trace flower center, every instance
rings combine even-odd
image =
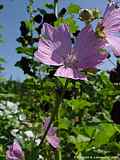
[[[69,53],[68,56],[65,58],[64,63],[65,67],[75,67],[78,62],[77,58],[72,48],[70,55]]]

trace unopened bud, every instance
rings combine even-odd
[[[92,14],[94,19],[96,19],[100,18],[100,10],[96,8],[92,10]]]
[[[90,21],[93,17],[92,10],[88,9],[82,9],[80,13],[80,19],[83,21]]]

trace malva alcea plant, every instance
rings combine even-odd
[[[120,93],[116,86],[120,82],[119,63],[117,67],[110,72],[110,76],[105,72],[99,72],[99,74],[94,74],[101,70],[98,66],[108,59],[109,47],[110,47],[116,57],[120,55],[120,50],[119,43],[120,39],[119,35],[120,29],[120,9],[118,5],[115,1],[109,2],[102,18],[99,14],[99,9],[81,9],[79,5],[71,4],[67,9],[63,8],[59,13],[58,0],[54,1],[56,5],[50,4],[45,4],[49,9],[53,10],[53,13],[49,13],[45,10],[38,9],[34,10],[32,6],[33,1],[30,0],[29,13],[30,11],[30,21],[22,21],[20,29],[21,35],[18,40],[22,45],[16,49],[19,53],[26,54],[17,65],[23,69],[24,73],[30,75],[21,86],[20,92],[15,91],[15,94],[20,94],[20,96],[15,97],[19,103],[18,109],[20,110],[9,123],[8,128],[5,122],[5,126],[10,134],[7,135],[13,135],[9,139],[8,143],[4,144],[9,146],[8,151],[5,145],[6,160],[35,160],[42,159],[51,160],[74,159],[78,160],[85,156],[85,158],[89,155],[105,156],[112,155],[117,155],[120,151],[118,134],[120,133],[119,128],[113,125],[119,124],[119,98]],[[83,28],[80,28],[79,23],[76,23],[77,20],[84,22]],[[26,134],[27,130],[33,133],[31,137],[27,138]],[[19,113],[25,114],[25,119],[21,119]],[[93,28],[92,21],[97,20],[96,24]],[[14,125],[15,116],[19,123]],[[13,142],[13,139],[17,139],[18,141]],[[12,130],[16,130],[15,134]],[[12,121],[12,126],[9,127]]]

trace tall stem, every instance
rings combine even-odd
[[[46,130],[41,140],[39,147],[43,144],[45,138],[49,130],[53,120],[54,120],[55,116],[57,113],[59,109],[59,107],[62,101],[63,94],[60,96],[57,95],[55,107],[51,116],[51,118]],[[64,90],[66,88],[68,84],[68,80],[67,79],[65,83]]]
[[[60,112],[61,114],[61,107],[63,99],[65,89],[66,89],[68,84],[68,80],[66,80],[63,90],[62,94],[61,95],[60,97],[59,95],[57,96],[62,98],[60,98],[61,100],[60,99],[61,102],[58,109],[57,116],[58,129],[61,127],[59,127],[61,116]],[[59,147],[58,154],[58,160],[62,160],[62,153],[60,148]],[[60,136],[60,131],[58,131],[58,136]]]
[[[54,119],[57,111],[60,104],[60,101],[57,97],[55,107],[51,116],[51,118],[46,130],[45,131],[45,132],[42,138],[39,146],[41,146],[42,145],[47,134]]]
[[[56,100],[55,107],[52,113],[51,118],[46,130],[45,131],[40,143],[39,147],[41,147],[41,146],[43,143],[46,137],[48,132],[55,117],[57,114],[58,122],[58,126],[59,126],[60,112],[59,114],[60,110],[59,108],[61,104],[63,99],[64,91],[68,84],[68,80],[66,80],[63,90],[62,94],[60,95],[57,94],[56,96]],[[62,160],[61,152],[60,148],[58,154],[59,160]]]

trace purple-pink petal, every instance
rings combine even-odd
[[[43,126],[44,129],[48,129],[47,128],[50,122],[51,118],[52,117],[48,117],[46,118],[45,118]]]
[[[59,56],[63,58],[63,61],[65,57],[70,53],[72,45],[71,39],[68,27],[68,26],[64,24],[62,25],[55,30],[54,35],[54,41],[57,42],[55,41],[60,42],[61,42],[61,44],[58,50],[58,52]],[[53,57],[54,59],[54,54]]]
[[[116,36],[110,34],[110,36],[109,34],[106,38],[108,42],[111,47],[111,48],[113,51],[113,52],[116,56],[120,56],[120,38]]]
[[[6,160],[23,160],[24,158],[24,154],[21,147],[18,142],[14,142],[13,144],[9,146],[9,148],[6,153]]]
[[[42,30],[42,32],[46,37],[48,39],[52,41],[54,41],[54,37],[53,33],[55,32],[55,28],[49,24],[48,23],[44,23]]]
[[[48,135],[47,135],[46,139],[47,138],[48,143],[52,145],[52,147],[57,148],[59,148],[60,140],[56,135],[56,134],[52,136]]]
[[[107,17],[110,16],[111,12],[115,9],[115,3],[111,2],[112,3],[108,3],[104,13],[103,15],[104,19],[105,19],[109,18]]]
[[[100,49],[104,48],[105,44],[105,42],[96,37],[96,35],[93,30],[91,26],[87,26],[89,27],[85,27],[80,33],[77,38],[74,48],[75,52],[77,56],[77,58],[79,61],[79,66],[84,69],[87,68],[94,68],[104,60],[107,56],[107,55],[102,53],[100,50]]]
[[[49,129],[47,134],[50,135],[54,135],[56,132],[56,128],[55,126],[54,128],[52,123],[51,126]],[[50,119],[52,118],[48,117],[44,120],[43,128],[46,129],[47,129],[48,126],[50,122]]]
[[[51,144],[54,148],[58,148],[59,146],[60,140],[58,136],[57,138],[56,132],[56,128],[55,126],[54,128],[52,123],[48,131],[46,138],[49,144]],[[52,118],[48,117],[44,120],[43,128],[46,130],[50,122],[50,119]]]
[[[66,69],[64,66],[60,66],[62,67],[59,67],[55,73],[55,76],[57,76],[69,78],[77,80],[87,80],[87,77],[86,76],[81,74],[80,71],[80,70],[69,68],[67,67]]]
[[[52,41],[44,39],[41,39],[39,40],[38,49],[35,53],[35,55],[34,53],[36,59],[42,63],[49,65],[53,65],[58,66],[62,63],[61,62],[57,62],[57,59],[56,61],[51,57],[53,57],[53,53],[55,53],[57,48],[59,48],[60,44],[60,42],[53,43]],[[57,57],[53,58],[55,59]]]
[[[105,43],[109,43],[108,44],[111,48],[113,51],[113,52],[116,56],[120,56],[120,46],[119,48],[120,40],[119,33],[118,33],[120,30],[120,9],[118,6],[116,9],[116,4],[115,2],[111,2],[107,7],[104,14],[103,19],[101,22],[101,24],[104,28],[103,27],[103,31],[105,34],[105,39],[108,41]]]
[[[38,49],[36,53],[35,54],[36,59],[41,62],[48,65],[53,65],[58,66],[62,64],[63,64],[64,59],[69,52],[70,52],[71,48],[71,43],[70,36],[69,34],[67,25],[63,25],[57,28],[57,29],[52,27],[51,25],[45,23],[43,26],[43,29],[47,36],[40,39],[38,45]]]
[[[112,2],[108,4],[104,13],[102,22],[101,22],[103,25],[105,32],[109,32],[109,33],[113,32],[117,32],[120,31],[120,8],[117,7],[116,9],[116,5],[118,5],[114,2]]]

